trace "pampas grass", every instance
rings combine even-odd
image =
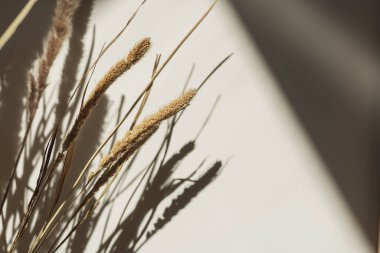
[[[97,57],[90,64],[91,52],[85,71],[76,85],[70,84],[73,89],[69,97],[60,94],[60,110],[55,113],[56,119],[52,127],[36,115],[54,115],[55,107],[48,108],[45,102],[47,81],[58,55],[62,52],[65,41],[70,38],[77,9],[84,3],[78,0],[57,0],[50,27],[45,38],[42,53],[38,55],[32,68],[24,71],[28,73],[26,83],[27,91],[25,109],[26,121],[19,124],[26,126],[22,140],[6,186],[2,190],[0,210],[1,217],[0,248],[1,252],[56,252],[64,245],[72,252],[79,252],[83,251],[101,215],[109,208],[109,217],[115,200],[127,189],[131,192],[120,216],[118,225],[112,229],[110,234],[106,235],[108,219],[104,229],[98,252],[136,252],[157,232],[164,226],[219,174],[222,166],[222,162],[217,162],[195,181],[194,176],[200,174],[201,166],[189,172],[189,177],[180,181],[174,177],[176,169],[188,155],[194,151],[199,134],[171,156],[168,152],[174,129],[186,109],[206,82],[224,63],[230,56],[226,57],[214,68],[197,89],[188,89],[144,119],[140,119],[156,79],[191,35],[210,13],[216,2],[206,11],[161,64],[161,55],[156,55],[151,78],[124,115],[119,110],[118,123],[102,142],[98,133],[96,146],[85,157],[77,144],[82,136],[87,141],[84,134],[86,126],[101,104],[101,100],[106,97],[106,93],[116,80],[136,65],[143,57],[150,58],[148,52],[152,45],[150,38],[145,38],[137,42],[130,50],[127,56],[115,62],[95,86],[90,93],[86,95],[87,86],[97,63],[101,60],[103,55],[129,26],[145,1],[141,4],[117,35],[105,45]],[[151,137],[157,132],[164,121],[168,121],[168,127],[160,146],[145,168],[135,168],[134,161]],[[16,190],[23,192],[25,199],[21,201],[11,190],[21,158],[25,169],[31,170],[25,176],[37,173],[37,178],[32,187],[16,183]],[[116,141],[116,132],[132,116],[131,123],[123,137]],[[11,212],[9,206],[24,200],[25,209]],[[141,170],[135,178],[129,178],[128,173],[132,168]],[[160,216],[158,208],[168,201],[172,202]],[[82,159],[83,164],[74,166],[74,157]],[[18,24],[27,13],[26,11],[14,21]],[[1,37],[0,48],[9,39]],[[44,131],[36,131],[32,125],[36,125]],[[99,125],[104,121],[104,114],[100,119]],[[106,144],[110,144],[110,150],[105,150]],[[61,123],[68,118],[66,127]],[[100,158],[102,150],[106,155]],[[13,224],[6,221],[13,218]],[[49,136],[42,136],[46,131]],[[209,116],[202,127],[208,122]],[[100,162],[96,163],[98,157]]]

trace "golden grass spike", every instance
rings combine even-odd
[[[127,57],[118,61],[105,75],[97,85],[92,92],[89,97],[86,103],[91,103],[92,100],[95,100],[104,93],[115,80],[128,70],[140,60],[148,51],[151,46],[150,38],[144,38],[135,45],[130,51]]]
[[[121,156],[106,170],[103,173],[96,182],[94,186],[90,192],[85,199],[86,201],[90,197],[94,196],[97,191],[105,184],[106,184],[111,177],[113,177],[122,164],[128,160],[134,153],[137,150],[157,131],[158,127],[158,125],[157,125],[142,133],[141,134],[140,136],[136,136],[136,137],[133,142],[129,143],[129,144],[126,148]]]
[[[119,156],[124,153],[124,150],[127,149],[133,139],[152,128],[157,126],[163,121],[173,116],[180,111],[187,107],[192,99],[196,94],[196,89],[190,89],[182,95],[168,104],[152,115],[144,119],[141,123],[137,125],[131,130],[127,132],[123,139],[117,142],[113,147],[109,155],[103,158],[100,164],[100,168],[105,168],[118,159]]]
[[[115,65],[113,65],[96,86],[91,93],[89,97],[80,111],[78,117],[77,117],[73,126],[70,131],[66,137],[62,147],[63,151],[67,150],[71,143],[74,141],[83,125],[106,91],[115,81],[119,77],[137,63],[148,51],[151,45],[150,38],[145,38],[138,42],[130,51],[127,57],[118,61]]]
[[[141,103],[138,111],[133,121],[129,130],[131,130],[135,125],[136,124],[149,97],[151,89],[149,89],[145,94],[145,95],[142,102]],[[90,171],[88,175],[87,180],[89,182],[91,181],[100,173],[102,168],[100,166],[98,169],[94,171]],[[159,65],[160,60],[161,56],[159,53],[156,57],[156,59],[153,67],[152,76],[154,75]],[[114,137],[116,137],[115,134]]]

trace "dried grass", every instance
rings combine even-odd
[[[92,111],[96,106],[101,98],[109,87],[122,75],[138,62],[148,51],[151,45],[150,38],[145,38],[137,43],[131,50],[126,58],[119,60],[116,64],[112,66],[109,70],[103,77],[93,90],[84,105],[81,109],[78,116],[75,121],[73,126],[66,137],[63,143],[62,150],[66,151],[70,145],[75,139]]]
[[[58,0],[55,9],[51,27],[48,33],[42,55],[41,55],[37,61],[37,75],[30,74],[29,92],[34,94],[29,96],[28,105],[28,122],[32,122],[40,100],[46,87],[48,75],[55,60],[62,47],[64,40],[70,35],[73,15],[79,5],[79,0]]]
[[[182,95],[165,106],[154,114],[144,119],[141,123],[137,125],[131,130],[127,132],[123,139],[117,142],[112,148],[110,154],[103,158],[100,164],[100,167],[105,168],[110,167],[108,166],[117,160],[119,156],[123,154],[129,147],[133,141],[137,137],[153,128],[157,127],[163,121],[173,116],[188,106],[193,98],[196,94],[196,90],[192,89]]]
[[[130,210],[126,217],[121,216],[119,225],[115,227],[109,238],[104,237],[98,252],[109,250],[113,252],[136,252],[154,234],[166,224],[218,175],[222,164],[218,162],[196,181],[190,179],[199,169],[193,171],[188,179],[177,182],[173,177],[176,168],[194,149],[196,141],[190,141],[178,152],[166,159],[171,141],[173,130],[185,108],[187,108],[199,89],[190,89],[154,113],[139,122],[139,118],[147,102],[155,80],[190,36],[203,21],[214,6],[216,2],[206,11],[168,56],[160,66],[160,54],[156,58],[151,79],[126,113],[120,120],[110,135],[95,150],[84,166],[79,168],[79,174],[74,181],[66,182],[73,171],[73,158],[82,154],[73,147],[93,111],[112,84],[141,60],[147,53],[151,46],[150,38],[145,38],[135,44],[126,57],[116,62],[105,74],[85,100],[85,91],[81,97],[79,90],[84,83],[89,82],[88,74],[93,72],[97,63],[104,54],[128,27],[145,1],[140,6],[117,35],[104,48],[94,62],[85,72],[68,101],[67,108],[74,98],[77,102],[70,105],[76,105],[79,112],[76,117],[67,109],[63,110],[62,117],[58,117],[56,125],[50,130],[45,122],[36,122],[43,132],[50,132],[49,138],[41,138],[44,151],[33,153],[26,145],[38,109],[44,115],[46,108],[39,108],[51,70],[64,42],[70,35],[72,28],[72,19],[79,5],[80,0],[58,0],[55,9],[51,26],[47,34],[42,53],[35,62],[35,69],[29,70],[27,85],[26,130],[0,207],[2,220],[0,250],[12,253],[18,250],[31,253],[38,252],[54,252],[69,241],[67,245],[74,252],[74,239],[91,233],[92,229],[88,227],[85,234],[80,234],[79,228],[85,226],[86,221],[96,224],[103,210],[125,190],[122,186],[128,170],[133,164],[132,156],[136,157],[138,152],[157,130],[162,122],[172,118],[167,132],[162,144],[148,166],[140,175],[139,182],[125,206],[126,211],[132,198],[137,195],[138,189],[142,187],[141,195],[134,209]],[[17,200],[10,192],[17,166],[23,154],[25,164],[33,164],[39,160],[41,164],[37,179],[26,209],[17,214],[21,220],[12,227],[4,221],[10,217],[8,212],[4,213],[2,208]],[[105,145],[114,135],[140,102],[140,106],[135,115],[129,130],[124,137],[115,143],[93,172],[84,180],[83,175],[86,175],[93,162]],[[175,192],[182,189],[183,193],[173,199],[171,204],[165,211],[162,218],[155,222],[154,230],[146,232],[158,206]],[[74,120],[68,131],[64,130],[61,123],[66,116]],[[8,228],[13,229],[14,233],[11,238],[7,238],[4,231]],[[224,63],[226,59],[216,67],[200,86]],[[0,49],[7,40],[0,37]],[[194,182],[189,186],[184,188],[185,182]],[[69,194],[63,195],[65,185]],[[59,134],[60,130],[64,133],[62,140]],[[59,166],[65,162],[61,173]],[[50,108],[49,114],[51,115],[55,108]],[[26,15],[26,10],[19,18]],[[15,19],[15,24],[21,21]],[[31,220],[37,220],[32,225]],[[146,240],[141,243],[142,237]],[[101,195],[97,194],[102,189]],[[38,137],[39,132],[34,133]]]

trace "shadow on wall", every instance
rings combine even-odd
[[[37,57],[42,53],[43,40],[46,36],[51,23],[52,14],[56,1],[42,0],[37,2],[29,14],[13,36],[0,52],[0,139],[2,143],[0,147],[0,185],[1,199],[4,195],[5,187],[9,179],[21,141],[20,137],[23,132],[22,126],[25,121],[24,109],[27,90],[27,75]],[[73,33],[69,41],[69,48],[63,70],[66,74],[61,78],[59,97],[56,107],[48,115],[58,115],[63,112],[65,105],[77,79],[79,64],[83,57],[83,44],[82,40],[86,32],[94,1],[83,1],[78,9],[73,21]],[[103,121],[107,111],[108,103],[107,99],[103,99],[87,123],[92,127],[85,126],[82,136],[78,141],[77,146],[84,155],[73,160],[73,167],[77,168],[87,161],[83,160],[94,152],[100,141],[99,137],[102,131]],[[20,219],[24,213],[24,209],[27,203],[24,203],[24,191],[33,170],[23,170],[15,180],[15,190],[9,194],[4,216],[4,220],[10,220],[17,217]],[[36,136],[33,143],[28,149],[28,154],[23,157],[24,168],[32,168],[37,166],[32,158],[41,153],[44,149],[50,134],[46,134],[51,126],[46,123],[52,119],[48,117],[37,124],[39,129],[43,129]],[[13,1],[9,0],[0,2],[0,34],[4,31],[24,5],[25,1]],[[42,227],[44,220],[37,218],[34,227],[29,229],[24,233],[22,242],[19,247],[20,252],[27,252],[31,241],[38,230]],[[45,213],[49,204],[53,202],[53,193],[46,198],[43,198],[35,210],[37,214]],[[67,181],[66,185],[71,185],[74,181],[74,176],[80,172],[74,170],[72,176]],[[6,252],[5,244],[1,243],[0,251]],[[4,232],[0,236],[1,242],[6,241]],[[7,222],[6,227],[16,225]],[[84,143],[83,138],[90,140]],[[71,248],[75,251],[76,244]],[[53,188],[47,191],[55,192]],[[78,104],[79,100],[73,103]]]
[[[23,98],[25,97],[27,89],[26,84],[27,71],[31,66],[36,57],[37,53],[41,51],[42,47],[42,39],[45,35],[48,28],[51,23],[51,12],[54,6],[54,1],[42,0],[37,3],[34,9],[25,20],[13,37],[4,47],[0,52],[0,138],[3,144],[0,148],[1,174],[0,179],[0,185],[4,185],[8,178],[14,161],[19,143],[20,122],[25,119],[22,118]],[[2,1],[0,4],[1,13],[0,20],[0,31],[3,32],[19,10],[23,7],[22,1]]]
[[[366,1],[349,1],[339,0],[327,1],[317,0],[313,1],[233,0],[234,4],[267,62],[315,145],[319,151],[347,201],[352,209],[373,247],[377,247],[379,204],[379,146],[379,114],[380,54],[379,46],[380,16],[380,2],[376,0]]]

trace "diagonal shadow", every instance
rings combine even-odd
[[[312,140],[357,219],[373,248],[376,248],[378,237],[379,193],[380,177],[378,168],[379,140],[379,89],[380,77],[378,73],[380,66],[380,37],[378,32],[380,28],[379,1],[373,0],[361,2],[349,1],[336,0],[330,1],[317,0],[309,2],[296,1],[254,0],[250,1],[234,0],[233,2],[257,45]],[[341,27],[334,33],[329,33],[331,27]],[[346,45],[351,46],[350,50],[343,51]],[[346,36],[351,36],[352,41],[348,41]]]

